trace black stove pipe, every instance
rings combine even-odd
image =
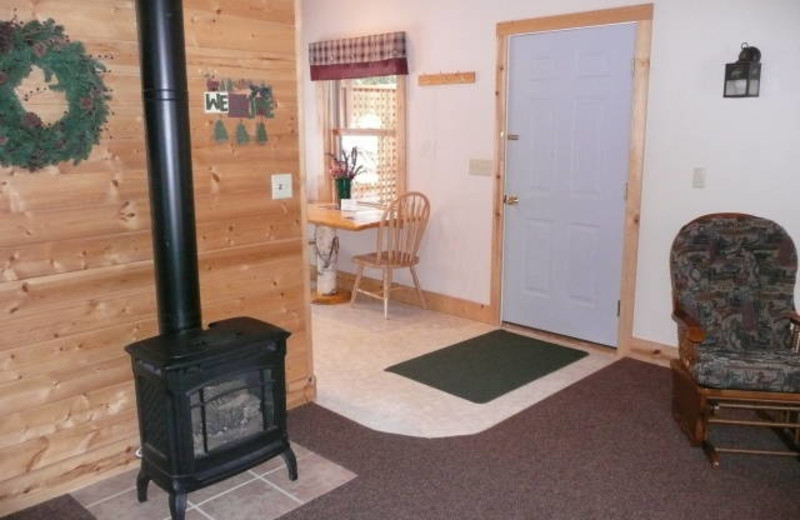
[[[190,133],[182,4],[181,0],[137,0],[137,14],[149,176],[153,243],[160,334],[173,334],[202,327],[194,209]]]

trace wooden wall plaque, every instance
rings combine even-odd
[[[473,71],[469,72],[458,72],[450,73],[428,74],[420,74],[418,77],[418,86],[432,86],[454,84],[468,84],[475,83],[476,79],[476,73]]]

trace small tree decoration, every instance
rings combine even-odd
[[[262,145],[267,143],[268,139],[268,135],[265,126],[264,122],[259,122],[256,127],[256,132],[255,139],[256,143]]]
[[[360,152],[357,146],[353,146],[349,154],[344,150],[341,151],[339,159],[333,154],[327,154],[331,159],[331,164],[330,171],[335,183],[339,200],[351,198],[351,186],[353,178],[364,170],[364,165],[358,165],[358,159]]]
[[[213,133],[214,141],[220,143],[228,141],[229,138],[227,130],[222,120],[218,119],[215,123]]]
[[[244,124],[241,120],[236,129],[236,140],[239,145],[244,145],[250,141],[250,137]]]

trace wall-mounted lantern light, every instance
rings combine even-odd
[[[749,46],[743,42],[738,59],[735,63],[728,63],[725,67],[724,97],[759,97],[761,69],[761,53],[758,48]]]

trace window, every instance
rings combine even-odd
[[[367,78],[330,81],[326,83],[327,103],[326,153],[333,153],[338,157],[341,150],[351,150],[354,145],[360,150],[360,162],[366,169],[353,180],[352,197],[361,202],[384,204],[389,202],[405,191],[405,76],[382,76]],[[329,186],[331,182],[328,177],[324,185]]]

